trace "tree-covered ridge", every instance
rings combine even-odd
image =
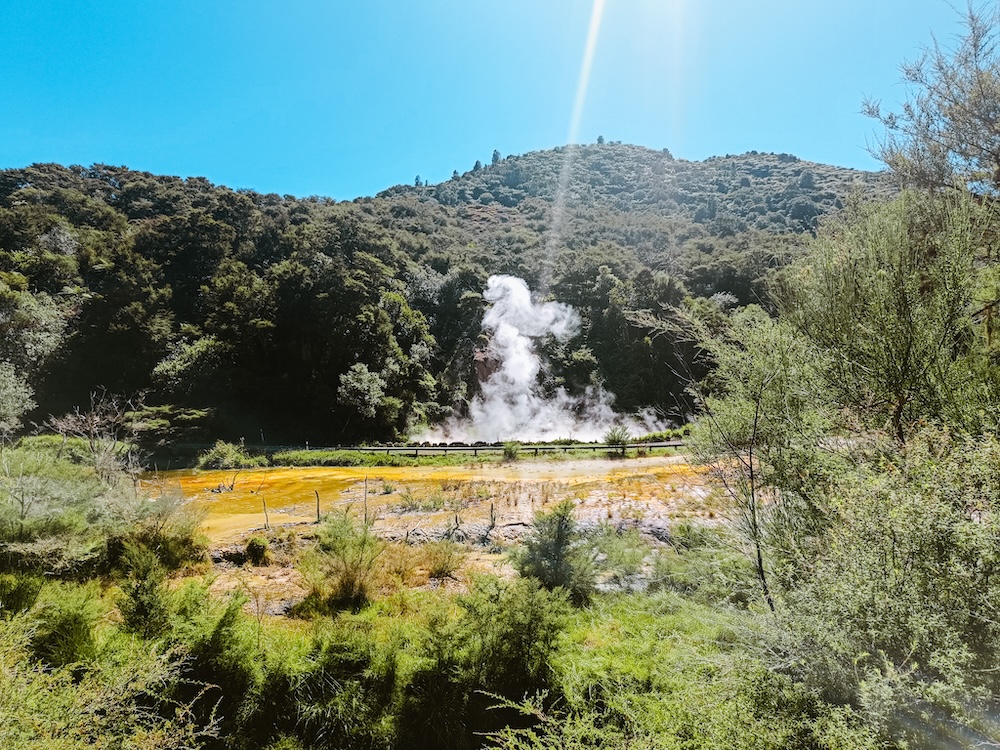
[[[580,334],[568,342],[551,342],[546,387],[578,392],[595,383],[605,384],[625,410],[649,405],[678,418],[690,410],[684,394],[690,359],[683,349],[630,324],[626,313],[678,303],[689,294],[707,297],[722,292],[746,303],[760,296],[763,274],[786,259],[800,233],[813,227],[816,217],[839,207],[851,192],[875,184],[871,175],[801,162],[793,157],[755,154],[692,163],[636,146],[601,144],[510,157],[433,187],[395,188],[377,197],[347,202],[230,190],[200,178],[180,179],[102,165],[85,168],[42,164],[0,172],[0,321],[6,338],[7,394],[34,393],[36,420],[82,405],[97,386],[119,393],[146,391],[158,426],[177,436],[198,423],[215,435],[272,441],[388,439],[405,435],[413,425],[463,411],[477,388],[472,357],[481,340],[482,290],[489,274],[509,273],[577,308],[584,320]],[[559,195],[560,174],[567,163],[567,190]],[[19,420],[0,416],[10,431]]]
[[[498,160],[490,166],[471,170],[439,185],[421,185],[415,189],[446,205],[493,204],[517,208],[532,197],[551,202],[560,194],[560,181],[566,181],[564,199],[569,206],[610,209],[628,213],[662,213],[684,217],[706,226],[713,235],[756,229],[773,232],[812,230],[814,218],[841,206],[843,197],[858,187],[877,185],[878,175],[803,161],[790,154],[751,153],[710,158],[699,163],[674,158],[668,150],[657,151],[634,145],[614,143],[563,147]],[[396,187],[379,195],[388,196],[413,192],[412,188]]]

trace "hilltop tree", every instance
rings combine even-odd
[[[943,47],[935,39],[918,60],[901,65],[903,81],[912,91],[900,112],[886,112],[879,101],[868,99],[863,110],[885,126],[886,134],[872,149],[873,154],[887,164],[904,183],[931,188],[961,186],[980,194],[1000,194],[1000,131],[997,127],[997,115],[1000,103],[1000,8],[977,10],[969,5],[964,20],[965,32],[954,49]]]

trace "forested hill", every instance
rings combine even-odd
[[[823,214],[836,210],[853,191],[882,191],[876,175],[799,161],[794,156],[752,153],[687,163],[664,152],[610,142],[499,158],[438,185],[416,184],[348,202],[231,190],[198,178],[179,179],[102,165],[85,168],[42,164],[0,172],[0,377],[10,393],[34,392],[34,421],[85,404],[95,387],[126,394],[145,391],[150,423],[164,438],[219,437],[291,442],[397,438],[413,424],[462,410],[476,390],[473,360],[484,305],[481,292],[490,273],[511,273],[580,311],[585,325],[569,344],[550,343],[546,386],[579,390],[594,382],[603,382],[625,410],[645,405],[682,414],[686,352],[629,324],[625,313],[677,302],[688,295],[752,301],[767,268],[782,262]],[[16,421],[9,410],[0,427],[9,430]]]

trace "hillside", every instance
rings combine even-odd
[[[413,424],[463,413],[478,389],[474,365],[487,276],[500,272],[524,278],[530,287],[577,308],[582,324],[571,340],[543,340],[551,365],[541,373],[544,389],[579,393],[594,383],[608,387],[622,410],[647,406],[679,419],[689,410],[683,393],[692,358],[684,347],[631,326],[625,313],[678,302],[688,295],[753,301],[768,269],[787,260],[803,236],[855,191],[883,191],[876,175],[800,161],[794,156],[752,153],[687,163],[661,151],[614,143],[551,150],[498,159],[438,185],[397,186],[374,197],[347,202],[230,190],[199,178],[180,179],[102,165],[87,168],[40,165],[0,172],[0,321],[5,333],[0,355],[34,391],[35,421],[85,403],[94,388],[129,394],[145,391],[151,429],[160,439],[225,437],[274,442],[381,440],[404,436]]]

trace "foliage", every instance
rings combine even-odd
[[[446,539],[434,542],[430,542],[423,545],[423,554],[428,576],[432,579],[438,579],[451,578],[456,571],[460,568],[469,551],[464,546],[451,540]]]
[[[517,460],[521,450],[521,444],[515,441],[508,441],[503,444],[503,459],[506,461],[515,461]]]
[[[368,516],[358,521],[348,509],[326,516],[317,533],[320,571],[324,574],[318,591],[325,605],[336,609],[343,608],[358,609],[370,600],[377,570],[377,561],[384,549],[384,544],[375,535],[372,529],[373,519]]]
[[[259,566],[266,564],[268,556],[269,544],[267,538],[259,535],[253,535],[247,542],[245,548],[246,557],[252,565]]]
[[[855,187],[877,192],[873,176],[801,161],[787,154],[748,154],[687,163],[664,153],[616,143],[511,156],[435,186],[399,186],[378,196],[348,203],[232,191],[196,177],[185,180],[103,165],[86,168],[41,164],[0,172],[0,362],[9,363],[33,394],[40,415],[71,413],[102,386],[110,393],[146,393],[148,408],[203,415],[202,433],[232,441],[243,435],[262,442],[326,444],[401,438],[416,426],[462,410],[478,389],[473,366],[486,279],[492,272],[517,273],[534,286],[545,276],[554,297],[576,306],[584,320],[583,333],[553,358],[552,381],[577,394],[602,381],[625,410],[652,405],[679,418],[690,412],[681,374],[690,352],[633,325],[625,313],[679,303],[688,291],[706,297],[725,292],[745,302],[761,296],[767,270],[786,261],[794,243],[772,237],[814,231],[817,217],[834,212]],[[545,249],[560,175],[569,155],[568,189],[559,247]],[[144,433],[144,440],[177,439],[187,422]]]
[[[994,478],[1000,450],[995,437],[968,438],[930,427],[913,436],[905,451],[892,452],[881,461],[863,464],[832,488],[831,504],[838,518],[824,536],[810,571],[788,596],[791,613],[787,624],[792,637],[785,646],[797,654],[793,673],[829,701],[859,705],[874,727],[892,735],[903,731],[910,706],[924,702],[976,728],[979,719],[967,712],[967,701],[999,693],[990,666],[997,661],[995,622],[983,614],[993,609],[1000,592],[992,576],[998,561],[995,547],[1000,531],[994,507],[1000,500],[1000,488]]]
[[[522,579],[507,583],[491,577],[476,578],[468,595],[460,598],[459,603],[464,611],[464,632],[468,653],[466,663],[476,685],[490,692],[510,696],[518,696],[546,688],[550,684],[552,661],[556,649],[557,637],[564,625],[568,611],[566,591],[548,592],[537,581]]]
[[[252,468],[267,465],[267,456],[250,456],[243,443],[237,444],[217,440],[213,447],[199,456],[197,462],[198,469],[225,469]]]
[[[333,450],[295,450],[278,452],[273,455],[271,460],[273,465],[280,466],[408,466],[415,465],[416,461],[412,457],[399,453],[370,453],[355,451]]]
[[[62,437],[64,441],[75,439],[87,445],[90,462],[103,482],[110,484],[125,477],[130,478],[134,484],[143,468],[141,452],[138,443],[136,412],[143,408],[144,398],[142,394],[128,399],[101,388],[89,393],[89,408],[74,407],[72,411],[58,417],[50,416],[45,424],[48,429]]]
[[[178,750],[203,746],[217,734],[214,725],[194,722],[190,705],[171,701],[164,695],[164,687],[178,678],[177,665],[166,655],[147,648],[132,648],[130,639],[117,640],[101,649],[98,658],[88,662],[85,668],[75,665],[59,668],[40,669],[31,662],[30,649],[31,623],[27,617],[22,616],[0,622],[0,712],[4,718],[0,731],[0,745],[15,750],[43,747],[76,748],[107,747],[140,747],[152,750]]]
[[[92,659],[97,655],[97,645],[94,630],[99,613],[99,605],[92,588],[79,588],[69,584],[48,589],[47,597],[34,616],[36,624],[30,640],[31,649],[35,658],[52,667],[60,667]]]
[[[624,456],[626,448],[632,437],[627,426],[621,425],[617,425],[608,429],[604,435],[603,440],[605,444],[620,451],[620,455]]]
[[[9,436],[18,431],[22,424],[21,420],[24,414],[36,406],[32,399],[33,391],[24,379],[18,376],[13,366],[6,362],[0,361],[0,441],[6,440]]]
[[[901,181],[916,186],[933,188],[961,186],[974,192],[996,195],[1000,185],[1000,142],[995,126],[995,108],[1000,98],[1000,51],[997,46],[1000,11],[986,7],[976,10],[970,2],[964,17],[965,32],[952,50],[935,40],[916,61],[901,65],[902,81],[908,88],[908,97],[898,112],[885,111],[877,100],[865,102],[865,112],[885,126],[886,134],[873,151]]]
[[[124,558],[124,562],[128,570],[128,577],[121,583],[122,597],[117,604],[122,617],[122,625],[125,630],[136,634],[143,638],[154,638],[164,633],[168,626],[170,611],[167,594],[163,585],[166,575],[155,553],[146,547],[131,544],[127,547]]]
[[[560,588],[567,592],[574,604],[583,605],[589,600],[595,585],[595,571],[591,550],[578,530],[573,514],[574,508],[572,501],[564,499],[550,511],[540,511],[534,516],[531,532],[525,540],[522,548],[512,552],[511,559],[514,566],[522,576],[534,577],[548,590]]]
[[[774,489],[806,497],[805,508],[814,483],[822,481],[825,462],[817,459],[821,454],[819,442],[832,425],[830,412],[823,397],[825,384],[818,369],[822,356],[783,321],[773,321],[760,307],[750,306],[735,313],[717,334],[696,318],[688,318],[700,345],[712,359],[713,372],[698,391],[703,413],[689,439],[698,461],[708,464],[727,495],[732,521],[744,539],[748,556],[752,560],[764,600],[773,612],[774,602],[765,550],[769,517],[775,510]]]
[[[642,571],[642,565],[651,550],[649,545],[635,528],[616,528],[609,524],[602,524],[590,537],[589,541],[597,552],[596,565],[608,581],[615,584],[626,584]]]
[[[970,355],[974,338],[968,311],[974,296],[974,261],[984,228],[982,211],[969,199],[924,198],[916,194],[905,194],[889,204],[860,206],[811,245],[810,252],[783,275],[775,293],[784,318],[826,355],[825,376],[839,406],[850,409],[854,418],[877,430],[888,424],[897,440],[903,442],[909,429],[922,418],[945,419],[959,424],[963,410],[977,411],[983,392],[969,381],[976,375]]]
[[[85,446],[69,443],[64,450],[59,441],[21,440],[16,447],[6,450],[0,460],[0,567],[55,576],[83,575],[97,571],[109,572],[118,566],[129,543],[143,545],[154,551],[164,566],[171,569],[204,557],[204,543],[197,531],[197,519],[186,514],[178,498],[167,495],[151,500],[137,493],[134,484],[121,476],[109,475],[110,485],[98,477]]]
[[[31,609],[37,600],[44,584],[44,579],[36,575],[16,574],[0,574],[0,616],[8,619],[16,615]]]

